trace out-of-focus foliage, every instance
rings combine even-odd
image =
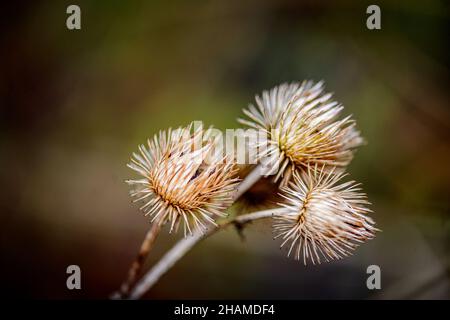
[[[65,25],[67,2],[37,1],[23,5],[12,2],[2,9],[0,100],[1,112],[0,129],[1,224],[2,273],[7,274],[2,295],[34,297],[105,297],[120,284],[149,225],[130,201],[124,180],[132,174],[125,166],[132,151],[159,130],[199,120],[222,129],[238,127],[236,119],[255,94],[281,82],[308,79],[325,80],[327,87],[355,118],[368,144],[360,149],[351,165],[352,178],[361,181],[373,204],[374,216],[383,232],[348,259],[319,266],[306,266],[286,259],[273,240],[266,224],[253,225],[245,231],[246,241],[242,244],[234,229],[217,235],[194,250],[147,295],[153,298],[449,298],[450,230],[448,191],[450,187],[450,120],[448,84],[448,5],[442,1],[377,1],[382,11],[382,30],[370,31],[365,26],[367,2],[361,1],[160,1],[86,1],[76,1],[82,11],[82,30],[69,32]],[[76,293],[65,289],[65,268],[72,263],[80,265],[83,275],[82,291]],[[383,277],[383,291],[372,292],[366,289],[366,267],[372,264],[380,265]],[[150,262],[154,262],[179,236],[163,236],[159,240]]]

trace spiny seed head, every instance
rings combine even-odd
[[[232,203],[232,198],[237,181],[235,163],[227,156],[223,156],[221,151],[217,147],[217,140],[211,138],[203,128],[198,128],[191,133],[192,125],[185,128],[179,128],[175,130],[162,131],[151,140],[149,138],[147,147],[143,145],[139,145],[139,153],[133,153],[129,167],[140,175],[141,179],[127,181],[133,188],[130,195],[135,198],[133,202],[142,201],[143,205],[140,208],[145,214],[151,216],[153,223],[160,223],[171,222],[170,231],[178,229],[180,222],[184,222],[184,235],[191,234],[193,230],[205,230],[205,221],[215,225],[215,218],[225,216],[225,211]]]
[[[313,264],[320,263],[323,258],[327,261],[342,258],[348,255],[361,243],[374,237],[374,233],[379,230],[374,227],[375,222],[365,215],[371,212],[367,207],[368,203],[365,195],[354,181],[338,184],[344,175],[343,173],[335,173],[331,169],[328,173],[316,165],[314,169],[309,167],[301,173],[297,171],[293,174],[294,178],[287,187],[283,187],[281,196],[285,198],[285,202],[279,204],[287,210],[274,217],[274,228],[275,238],[282,238],[281,247],[288,245],[288,257],[292,254],[297,261],[302,257],[305,265],[309,259]]]
[[[256,96],[256,107],[252,104],[243,111],[249,120],[238,119],[240,123],[265,132],[265,139],[259,139],[252,147],[258,150],[256,153],[259,160],[266,159],[272,169],[270,173],[277,173],[275,180],[284,177],[282,185],[287,183],[295,167],[305,167],[318,164],[320,166],[325,165],[329,167],[345,167],[352,159],[354,149],[364,142],[359,133],[355,128],[355,121],[349,116],[340,120],[336,119],[343,108],[343,106],[332,100],[332,93],[324,93],[323,82],[304,81],[303,83],[282,84],[262,93],[262,96]]]

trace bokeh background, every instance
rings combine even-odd
[[[119,286],[150,224],[130,201],[124,180],[133,174],[125,165],[136,147],[159,130],[199,120],[222,129],[238,127],[236,120],[255,94],[282,82],[309,79],[326,81],[326,86],[345,107],[345,114],[353,114],[368,144],[360,149],[349,168],[352,178],[362,182],[371,202],[375,220],[383,232],[347,259],[318,266],[305,265],[286,258],[271,236],[270,223],[256,223],[245,230],[244,242],[232,228],[200,244],[167,274],[145,297],[151,299],[181,298],[360,299],[446,299],[450,297],[450,234],[449,205],[450,176],[449,43],[449,4],[443,1],[375,1],[382,9],[382,30],[371,31],[366,28],[366,8],[372,2],[350,1],[98,1],[38,1],[2,4],[0,66],[0,158],[1,266],[2,296],[21,298],[105,298]],[[77,3],[82,9],[82,30],[70,32],[66,27],[66,6]],[[369,291],[366,287],[366,267],[372,264],[380,265],[382,273],[382,290]],[[66,290],[66,266],[78,264],[82,271],[82,290]],[[148,262],[153,264],[181,235],[163,235]]]

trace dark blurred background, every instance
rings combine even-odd
[[[449,204],[450,177],[449,42],[449,4],[443,1],[375,1],[381,8],[382,30],[366,29],[367,1],[160,1],[38,1],[1,4],[0,129],[1,295],[11,297],[42,298],[105,298],[120,285],[150,223],[130,201],[124,180],[133,174],[125,165],[136,147],[159,130],[199,120],[222,129],[238,127],[236,119],[257,93],[285,81],[326,80],[326,86],[345,107],[345,114],[353,114],[368,144],[360,149],[349,168],[352,178],[363,183],[372,205],[373,215],[383,232],[347,259],[318,266],[305,265],[286,258],[272,239],[269,223],[255,223],[245,231],[246,239],[243,243],[232,228],[200,244],[178,264],[147,294],[145,298],[260,298],[293,299],[299,298],[420,299],[450,297],[450,233]],[[66,266],[78,264],[82,271],[82,290],[69,291],[66,287]],[[382,274],[382,289],[371,291],[366,288],[366,267],[372,264],[380,265]],[[80,5],[82,30],[71,31],[66,28],[66,9],[69,4]],[[182,235],[163,234],[149,261],[149,266]]]

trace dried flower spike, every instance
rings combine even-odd
[[[277,173],[275,180],[284,177],[282,185],[286,184],[296,166],[304,167],[317,164],[322,165],[343,167],[349,163],[353,156],[353,149],[362,144],[363,140],[355,127],[355,122],[349,116],[341,120],[336,120],[343,107],[336,102],[331,100],[332,93],[323,93],[323,82],[314,83],[309,80],[302,83],[283,84],[268,91],[264,91],[261,97],[256,95],[256,108],[253,104],[243,111],[249,120],[238,119],[240,123],[265,132],[266,139],[258,140],[253,147],[258,150],[257,155],[259,159],[270,159],[271,173]]]
[[[274,229],[275,237],[283,240],[281,247],[289,244],[288,257],[293,253],[296,260],[300,260],[301,255],[305,265],[308,259],[314,264],[321,263],[322,257],[327,261],[341,258],[348,255],[361,243],[374,237],[374,233],[379,230],[374,227],[374,221],[365,215],[372,211],[367,208],[368,203],[365,195],[354,181],[338,184],[338,182],[346,175],[342,173],[335,174],[332,169],[328,172],[316,167],[309,168],[301,173],[295,172],[289,186],[282,188],[282,195],[286,201],[280,205],[285,208],[286,212],[275,216]]]
[[[237,181],[235,177],[237,169],[232,161],[216,149],[216,141],[208,136],[206,131],[200,128],[191,133],[192,125],[186,128],[164,131],[155,136],[153,140],[148,140],[148,149],[144,145],[139,146],[139,153],[134,153],[128,166],[142,176],[142,179],[126,181],[135,188],[131,193],[135,200],[145,202],[140,209],[144,211],[145,215],[151,215],[153,223],[161,223],[170,222],[170,232],[178,229],[180,222],[184,222],[184,235],[193,233],[193,230],[206,230],[205,221],[215,225],[215,218],[225,216],[225,209],[232,204],[232,197]]]

